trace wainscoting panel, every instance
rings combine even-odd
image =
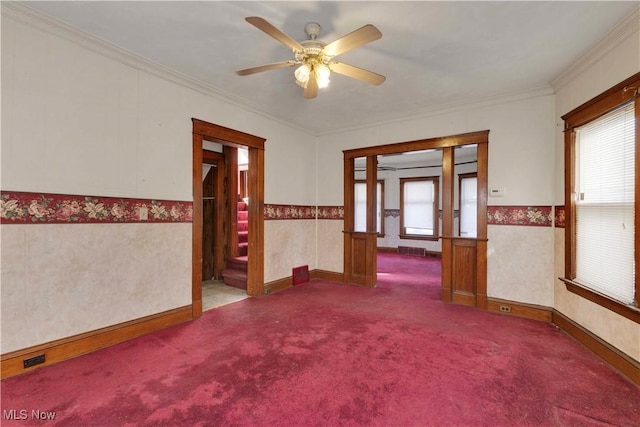
[[[452,239],[452,302],[472,306],[476,306],[476,270],[477,256],[476,239]]]

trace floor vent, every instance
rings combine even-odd
[[[425,248],[413,247],[402,246],[398,246],[397,254],[402,254],[411,255],[422,256],[426,256],[426,250]]]

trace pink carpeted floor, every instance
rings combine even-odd
[[[552,325],[440,302],[438,259],[381,254],[378,261],[379,283],[374,290],[324,281],[314,281],[260,299],[249,299],[207,312],[198,320],[3,381],[2,388],[3,425],[118,426],[615,426],[638,426],[640,418],[640,389]],[[53,422],[32,419],[32,410],[56,412]],[[10,409],[29,413],[26,420],[8,421],[5,417]]]

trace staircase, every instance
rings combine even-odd
[[[238,256],[234,258],[228,258],[226,261],[226,267],[222,272],[223,281],[226,285],[247,290],[247,271],[248,237],[248,214],[247,205],[244,201],[239,201],[237,207],[237,222],[238,244],[237,252]]]
[[[237,211],[237,219],[238,245],[238,257],[246,257],[248,253],[248,209],[247,205],[243,200],[237,203],[238,206]]]

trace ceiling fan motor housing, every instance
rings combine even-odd
[[[310,22],[305,25],[304,30],[307,35],[308,39],[313,40],[315,40],[320,34],[321,30],[321,26],[317,23],[313,22]]]

